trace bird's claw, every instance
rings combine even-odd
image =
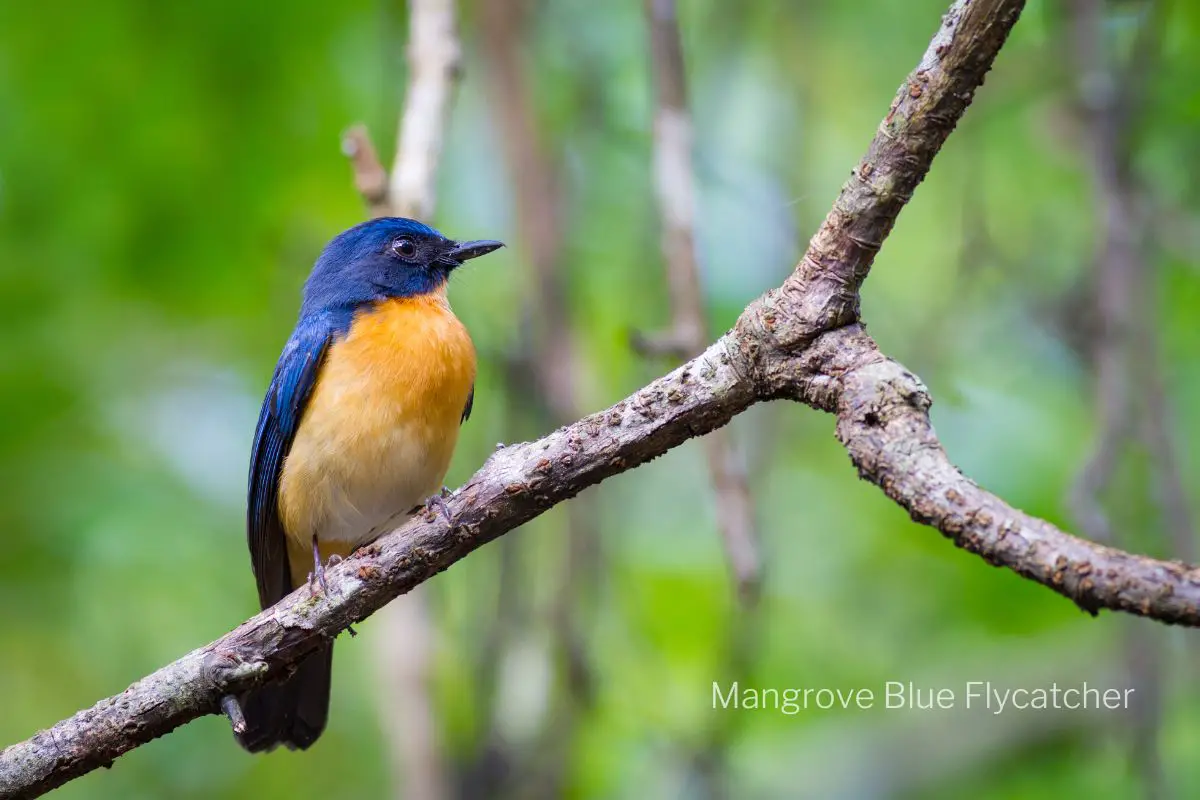
[[[316,595],[319,587],[322,593],[327,593],[328,589],[323,567],[318,565],[317,569],[308,573],[308,578],[307,583],[311,594]]]
[[[313,545],[314,571],[308,574],[308,582],[311,593],[315,594],[318,584],[323,594],[329,595],[329,586],[326,579],[326,569],[335,566],[344,560],[339,554],[332,554],[326,563],[322,563],[319,550],[317,537],[313,536]]]
[[[344,558],[340,555],[335,553],[329,557],[324,566],[320,568],[320,572],[322,579],[322,587],[328,597],[328,587],[323,580],[325,570],[343,562]],[[357,633],[353,627],[348,625],[346,628],[351,637],[356,637]]]
[[[446,499],[452,496],[452,492],[447,487],[443,486],[440,492],[428,498],[424,506],[426,521],[431,522],[436,519],[436,511],[440,511],[446,522],[453,526],[454,520],[446,503]]]

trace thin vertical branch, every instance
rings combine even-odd
[[[547,156],[536,122],[533,95],[520,60],[522,50],[521,29],[526,1],[485,0],[481,9],[487,34],[482,42],[502,144],[515,189],[515,208],[519,239],[530,270],[529,281],[536,313],[529,315],[533,374],[557,425],[574,417],[577,408],[575,344],[569,321],[565,282],[559,266],[563,237],[563,199],[556,168]]]
[[[541,402],[552,426],[560,426],[579,416],[579,348],[571,325],[565,276],[562,265],[564,199],[558,171],[539,134],[533,89],[521,61],[528,3],[523,0],[484,0],[480,8],[486,36],[481,37],[494,111],[515,194],[514,202],[520,247],[529,269],[523,314],[525,342],[509,377],[519,372],[530,379],[525,395]],[[581,628],[602,567],[593,498],[584,495],[566,509],[566,535],[549,612],[555,652],[560,662],[560,689],[553,698],[536,753],[522,771],[519,795],[560,797],[568,775],[571,748],[580,714],[591,702],[592,670]]]
[[[1092,168],[1097,210],[1097,228],[1105,233],[1093,265],[1095,327],[1089,355],[1094,368],[1098,431],[1092,453],[1072,489],[1071,503],[1084,533],[1094,539],[1120,545],[1101,499],[1112,489],[1120,457],[1136,443],[1139,434],[1153,456],[1163,521],[1169,529],[1176,559],[1192,557],[1190,522],[1167,428],[1165,391],[1158,373],[1152,301],[1153,274],[1140,231],[1144,225],[1131,164],[1132,137],[1141,91],[1157,48],[1157,4],[1150,0],[1131,57],[1119,67],[1105,38],[1103,0],[1067,0],[1067,5],[1082,126]],[[1125,634],[1125,659],[1130,681],[1139,690],[1131,732],[1131,752],[1147,797],[1158,798],[1168,794],[1159,745],[1163,693],[1162,642],[1158,632],[1130,627]],[[1137,418],[1148,420],[1138,427]]]
[[[1151,456],[1154,480],[1168,533],[1173,557],[1188,563],[1194,563],[1196,559],[1196,531],[1173,435],[1171,431],[1171,422],[1174,418],[1167,394],[1161,366],[1161,355],[1156,332],[1149,325],[1135,346],[1138,362],[1148,372],[1144,389],[1146,409],[1141,416],[1143,441]]]
[[[692,162],[693,137],[691,116],[688,106],[686,76],[674,0],[644,0],[649,28],[656,106],[654,118],[654,185],[660,220],[663,251],[672,318],[670,327],[662,333],[639,337],[635,340],[640,350],[647,354],[690,357],[698,351],[707,337],[700,277],[695,248],[695,189]]]
[[[1154,294],[1148,291],[1144,311],[1136,328],[1132,350],[1134,362],[1141,371],[1144,409],[1140,434],[1150,457],[1160,505],[1173,556],[1189,562],[1194,561],[1196,552],[1195,527],[1171,428],[1174,417],[1169,402],[1162,368],[1160,347],[1154,310],[1150,301]],[[1160,50],[1163,29],[1166,23],[1168,0],[1147,0],[1143,18],[1117,99],[1119,110],[1129,122],[1123,131],[1122,143],[1127,163],[1132,124],[1147,94],[1146,87]],[[1144,209],[1134,207],[1142,230],[1150,220]],[[1146,263],[1144,281],[1148,286],[1153,286],[1154,270]],[[1123,170],[1132,185],[1128,162]],[[1144,255],[1146,248],[1143,240],[1141,251]],[[1130,193],[1137,198],[1131,184]]]
[[[343,149],[352,162],[355,184],[373,216],[401,216],[429,220],[435,207],[437,170],[461,64],[462,51],[457,32],[455,0],[410,0],[407,54],[409,73],[405,101],[400,118],[396,155],[390,176],[386,173],[364,125],[353,126],[343,138]],[[401,600],[382,609],[376,641],[382,693],[386,699],[382,721],[392,748],[390,756],[397,796],[433,800],[450,796],[440,745],[431,685],[437,639],[426,592],[420,587]]]
[[[702,351],[709,337],[696,245],[696,192],[693,168],[693,127],[688,101],[687,80],[675,0],[645,0],[656,102],[654,121],[654,184],[661,228],[661,240],[671,311],[671,323],[663,333],[633,336],[633,346],[644,355],[662,355],[688,358]],[[714,498],[717,522],[742,611],[731,623],[722,670],[729,677],[748,674],[759,637],[759,614],[756,606],[761,583],[761,558],[746,470],[729,426],[710,433],[703,441]],[[733,733],[734,717],[729,714],[711,726],[693,761],[702,796],[721,797],[730,794],[726,772],[726,752]]]
[[[1100,499],[1113,478],[1119,456],[1129,436],[1133,417],[1130,350],[1133,319],[1137,306],[1143,303],[1142,274],[1130,195],[1125,184],[1120,144],[1126,119],[1119,117],[1115,77],[1108,67],[1103,32],[1103,0],[1068,0],[1079,102],[1094,178],[1099,229],[1105,233],[1094,264],[1094,313],[1097,321],[1089,354],[1094,368],[1098,431],[1092,452],[1071,491],[1071,505],[1084,531],[1096,541],[1112,542],[1111,525]]]
[[[355,187],[368,206],[371,217],[392,216],[393,212],[389,196],[389,180],[387,172],[380,160],[365,125],[359,124],[352,127],[344,134],[342,142],[342,151],[349,158],[353,171]]]
[[[434,800],[450,797],[431,685],[438,633],[432,622],[427,591],[415,591],[381,609],[374,639],[376,659],[382,698],[381,720],[389,749],[389,760],[395,797]]]
[[[462,51],[457,32],[455,0],[409,0],[409,35],[407,53],[409,68],[409,80],[400,121],[396,155],[390,179],[390,198],[396,215],[428,220],[432,215],[436,200],[436,174],[461,65]]]
[[[644,0],[650,31],[656,105],[654,128],[654,162],[655,186],[662,231],[662,246],[671,303],[672,323],[664,333],[635,337],[634,344],[642,353],[691,357],[702,350],[709,337],[695,243],[695,189],[692,162],[692,122],[688,106],[685,69],[674,0]],[[742,598],[752,603],[759,589],[761,566],[753,508],[745,468],[727,427],[705,437],[704,444],[716,506],[716,513],[732,574]]]

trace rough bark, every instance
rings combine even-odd
[[[1200,625],[1200,571],[1180,563],[1154,560],[1079,539],[1014,508],[962,475],[945,454],[928,422],[929,393],[915,376],[881,353],[859,324],[857,290],[898,214],[969,103],[1024,5],[1020,0],[958,0],[945,17],[919,67],[906,80],[863,161],[858,165],[795,271],[782,286],[750,304],[734,328],[697,357],[615,405],[532,442],[500,449],[446,502],[454,524],[437,514],[419,515],[328,572],[329,597],[302,588],[218,640],[153,673],[122,692],[0,753],[0,797],[35,797],[203,714],[219,713],[220,698],[282,676],[322,642],[492,540],[592,484],[646,462],[691,437],[712,431],[758,400],[791,398],[837,415],[837,433],[860,472],[920,522],[935,527],[961,547],[1057,591],[1091,612],[1107,608],[1177,624]]]

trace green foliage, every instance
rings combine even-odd
[[[0,3],[0,383],[5,412],[0,427],[0,686],[5,686],[0,744],[22,739],[226,631],[257,609],[242,529],[244,471],[258,400],[296,312],[299,287],[321,244],[364,214],[337,143],[343,127],[366,119],[382,152],[391,152],[403,84],[404,9],[362,2],[168,4],[121,0],[54,9],[31,3]],[[892,711],[714,712],[713,680],[769,687],[880,687],[888,679],[958,687],[970,679],[1029,686],[1090,680],[1124,687],[1125,619],[1085,617],[1059,596],[957,550],[857,479],[825,416],[797,407],[756,407],[733,426],[748,452],[767,565],[762,645],[742,672],[724,673],[735,610],[697,443],[597,488],[602,583],[586,620],[597,695],[566,751],[571,797],[685,796],[694,791],[691,761],[715,728],[732,725],[727,764],[741,796],[1124,797],[1138,790],[1125,734],[1131,715],[1037,712],[974,715]],[[1088,369],[1063,339],[1056,309],[1089,268],[1097,241],[1089,173],[1076,124],[1061,15],[1032,2],[984,87],[885,246],[865,288],[864,313],[885,350],[920,373],[937,399],[933,418],[952,457],[975,479],[1025,510],[1072,527],[1063,497],[1088,451],[1094,426]],[[680,7],[697,127],[701,254],[714,330],[731,324],[744,304],[787,274],[939,22],[945,0],[737,4],[690,0]],[[539,6],[526,61],[534,69],[540,129],[563,169],[569,302],[585,358],[582,402],[589,411],[620,399],[659,371],[628,352],[628,330],[657,328],[667,315],[650,182],[651,98],[641,4],[564,0]],[[62,798],[383,797],[391,787],[381,715],[406,713],[381,704],[372,622],[339,648],[331,729],[310,753],[251,758],[236,748],[223,719],[202,719],[61,790]],[[1200,358],[1199,240],[1200,14],[1192,3],[1172,3],[1136,133],[1134,164],[1151,210],[1150,248],[1165,372],[1188,496],[1200,496],[1192,445],[1200,440]],[[449,479],[461,482],[498,442],[539,434],[535,400],[506,389],[503,361],[516,349],[525,268],[517,246],[468,268],[451,292],[484,357],[474,408]],[[492,545],[430,584],[440,634],[436,694],[450,764],[466,763],[486,731],[477,673],[496,611],[501,547]],[[467,14],[467,69],[445,156],[437,225],[454,236],[516,239],[510,192],[475,43],[486,35]],[[515,534],[529,613],[499,679],[521,715],[558,690],[548,643],[565,514],[558,510]],[[1168,778],[1183,797],[1197,793],[1200,696],[1190,680],[1194,637],[1155,629],[1168,657],[1162,748]],[[1154,514],[1135,514],[1127,543],[1171,557]],[[1147,508],[1144,467],[1114,505]],[[1125,42],[1129,3],[1112,13],[1114,42]]]

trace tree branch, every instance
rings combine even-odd
[[[353,171],[355,187],[368,206],[371,217],[392,216],[394,212],[390,201],[388,174],[379,157],[365,125],[359,124],[349,129],[343,136],[342,151],[350,160]]]
[[[390,180],[389,192],[394,215],[425,220],[431,218],[436,201],[436,174],[461,62],[461,48],[457,32],[455,0],[415,0],[409,3],[410,29],[408,45],[409,80],[400,121],[396,155]]]
[[[454,525],[439,516],[414,518],[327,572],[330,594],[313,596],[305,586],[223,637],[144,678],[123,692],[0,752],[0,797],[29,797],[41,794],[201,715],[219,712],[220,698],[281,677],[320,644],[479,547],[595,483],[650,460],[691,437],[712,431],[758,400],[790,397],[838,415],[837,432],[860,472],[921,522],[936,527],[960,546],[1065,595],[1089,611],[1108,608],[1173,623],[1200,626],[1200,572],[1176,562],[1157,561],[1078,539],[1015,509],[963,476],[946,456],[928,420],[929,393],[914,375],[881,354],[857,322],[857,289],[898,214],[971,99],[1024,5],[1020,0],[960,0],[951,7],[920,66],[904,84],[885,121],[791,277],[748,307],[733,329],[697,357],[615,405],[532,442],[500,449],[447,503]]]
[[[651,58],[656,98],[654,129],[654,180],[660,220],[662,244],[672,316],[670,329],[659,333],[635,336],[634,346],[644,354],[688,358],[701,350],[710,337],[704,315],[703,297],[694,244],[695,192],[692,165],[692,123],[687,101],[686,76],[674,0],[643,0],[650,32]]]
[[[1098,429],[1092,451],[1071,489],[1069,500],[1082,531],[1094,540],[1115,544],[1111,523],[1100,499],[1109,490],[1123,449],[1131,438],[1134,426],[1133,335],[1148,301],[1142,276],[1146,269],[1141,257],[1127,154],[1122,146],[1132,122],[1124,113],[1119,97],[1128,93],[1118,86],[1116,71],[1109,68],[1104,36],[1105,12],[1103,0],[1070,0],[1066,5],[1081,117],[1082,137],[1090,155],[1098,213],[1096,228],[1104,233],[1093,267],[1093,308],[1088,310],[1095,321],[1089,356],[1095,372],[1095,389]]]
[[[939,529],[958,546],[1059,592],[1093,615],[1102,607],[1173,623],[1200,627],[1200,571],[1185,564],[1143,557],[1074,537],[1005,503],[964,476],[947,457],[926,414],[932,402],[924,385],[901,365],[883,355],[860,327],[853,325],[824,334],[806,351],[800,381],[806,402],[838,414],[837,434],[863,478],[876,484],[919,522]]]
[[[509,369],[510,386],[520,385],[517,376],[524,373],[538,400],[528,410],[534,417],[560,427],[577,419],[582,412],[579,389],[584,374],[578,338],[572,325],[567,272],[562,257],[567,218],[561,170],[539,132],[536,85],[521,56],[527,51],[533,4],[522,0],[485,0],[480,7],[484,56],[492,106],[510,178],[519,246],[528,270],[521,315],[523,325],[517,369]],[[519,757],[501,735],[500,719],[490,718],[482,754],[485,765],[499,757],[513,763],[507,782],[489,789],[491,796],[561,796],[568,771],[569,757],[580,719],[594,692],[593,667],[582,636],[604,566],[594,497],[582,497],[567,507],[562,549],[553,568],[555,586],[547,602],[551,654],[560,671],[532,744]]]
[[[1131,55],[1123,62],[1113,54],[1106,35],[1106,9],[1103,0],[1069,0],[1065,6],[1083,142],[1090,157],[1099,244],[1092,267],[1089,317],[1094,320],[1087,354],[1094,372],[1098,428],[1092,452],[1071,489],[1070,501],[1083,535],[1118,547],[1134,539],[1113,534],[1116,526],[1104,506],[1120,507],[1116,477],[1121,455],[1129,453],[1141,433],[1159,480],[1162,516],[1175,556],[1189,559],[1193,550],[1189,510],[1174,461],[1165,394],[1158,370],[1151,269],[1143,234],[1145,215],[1140,206],[1132,161],[1133,139],[1147,75],[1152,72],[1161,41],[1161,4],[1146,3]],[[1168,795],[1160,748],[1164,675],[1161,637],[1147,627],[1128,625],[1124,632],[1124,654],[1129,684],[1138,688],[1130,722],[1122,727],[1146,798]]]
[[[37,796],[199,716],[218,712],[220,698],[283,676],[316,647],[490,541],[605,478],[644,463],[693,436],[717,428],[756,400],[751,385],[735,371],[725,338],[687,364],[612,407],[556,431],[538,441],[501,448],[446,503],[453,527],[440,514],[412,519],[327,572],[328,596],[301,588],[216,641],[155,672],[124,691],[0,753],[0,798]]]
[[[655,185],[660,218],[662,245],[673,318],[669,330],[650,336],[634,335],[634,346],[645,354],[692,356],[703,349],[710,336],[706,320],[695,242],[695,190],[692,166],[692,122],[687,100],[687,81],[674,0],[644,0],[650,32],[652,61],[657,100],[654,129]],[[717,519],[731,573],[741,598],[748,607],[756,601],[762,574],[753,504],[744,467],[731,432],[722,428],[706,437],[703,442],[715,499]]]
[[[398,128],[397,149],[390,177],[380,161],[365,125],[354,126],[343,138],[343,150],[351,159],[355,184],[373,216],[406,216],[428,221],[435,209],[437,169],[460,71],[461,47],[458,37],[455,0],[410,0],[407,50],[409,79]],[[417,588],[401,603],[391,604],[380,612],[380,622],[385,626],[376,640],[382,692],[392,713],[383,712],[380,719],[390,739],[389,760],[399,795],[434,800],[448,795],[431,687],[437,632],[431,621],[427,596]]]

